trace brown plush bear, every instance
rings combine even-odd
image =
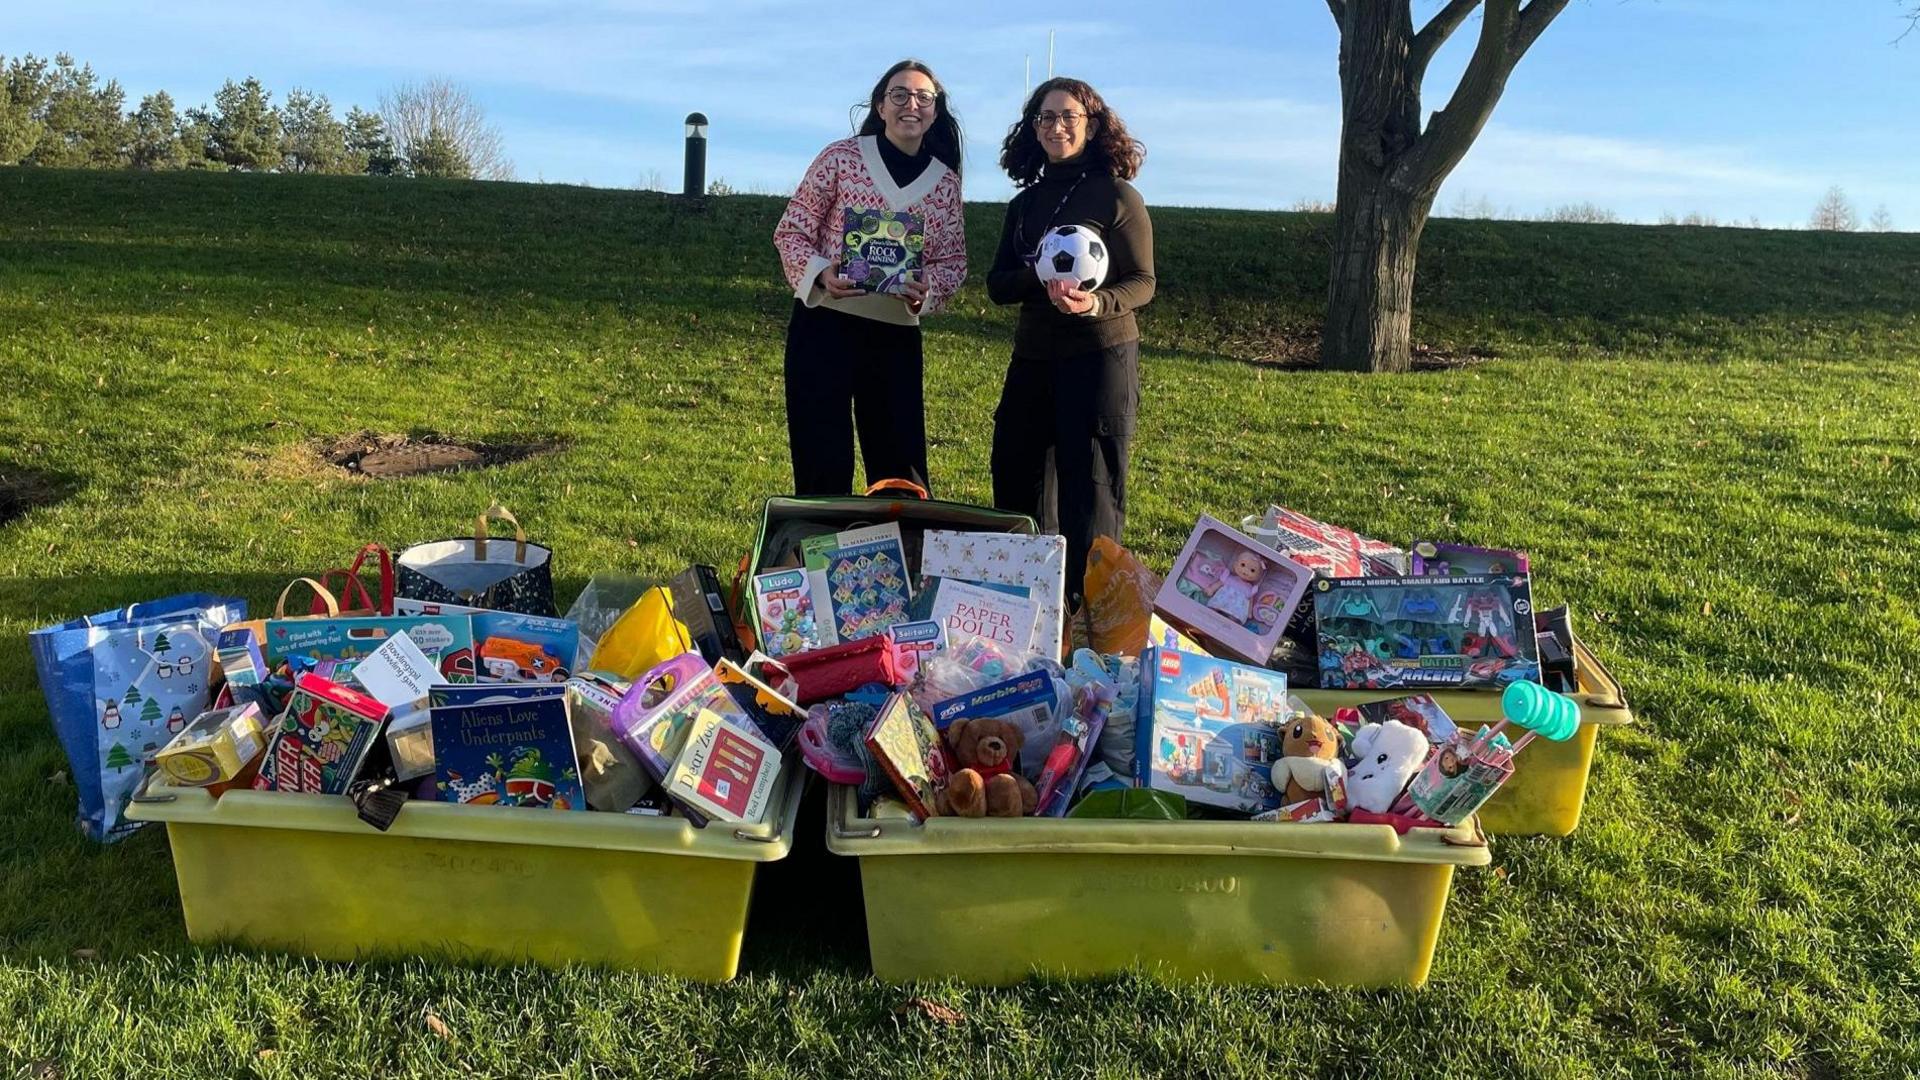
[[[1038,799],[1034,787],[1017,769],[1018,756],[1025,738],[1011,723],[999,719],[955,720],[944,733],[956,767],[936,802],[940,815],[972,817],[991,816],[1017,817],[1032,813]]]
[[[1317,714],[1308,712],[1288,720],[1283,729],[1281,757],[1272,768],[1272,778],[1276,788],[1283,788],[1283,805],[1289,805],[1322,793],[1326,785],[1325,777],[1328,766],[1338,766],[1339,736],[1333,724]]]

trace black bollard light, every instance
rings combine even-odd
[[[702,198],[707,188],[705,180],[708,120],[703,113],[693,112],[688,115],[685,122],[686,134],[685,167],[683,187],[683,196],[690,198]]]

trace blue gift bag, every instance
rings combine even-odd
[[[110,842],[124,837],[140,824],[123,819],[122,812],[140,783],[155,752],[210,704],[209,678],[216,661],[213,644],[220,627],[246,619],[246,602],[240,598],[198,593],[184,594],[81,618],[30,632],[30,647],[54,727],[66,753],[80,797],[78,823],[90,838]]]

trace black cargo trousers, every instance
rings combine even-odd
[[[994,503],[1000,509],[1028,514],[1037,520],[1043,533],[1061,533],[1067,540],[1066,595],[1075,602],[1081,594],[1087,556],[1094,538],[1103,534],[1121,541],[1125,518],[1129,450],[1139,406],[1138,339],[1090,352],[1044,358],[1013,354],[996,414],[991,462]]]

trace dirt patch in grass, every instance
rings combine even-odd
[[[1320,368],[1321,327],[1314,325],[1293,325],[1274,328],[1263,328],[1256,332],[1234,335],[1223,342],[1222,352],[1244,362],[1287,370],[1312,370]],[[1457,347],[1415,341],[1411,346],[1413,371],[1455,370],[1475,365],[1496,356],[1492,350],[1476,346]]]
[[[73,485],[69,478],[35,470],[0,465],[0,527],[5,525],[34,509],[58,503],[72,493]]]
[[[387,434],[365,431],[323,443],[317,450],[317,456],[331,466],[365,477],[381,479],[482,468],[519,461],[558,451],[564,447],[564,441],[554,436],[513,443],[462,440],[437,433],[411,434]]]

